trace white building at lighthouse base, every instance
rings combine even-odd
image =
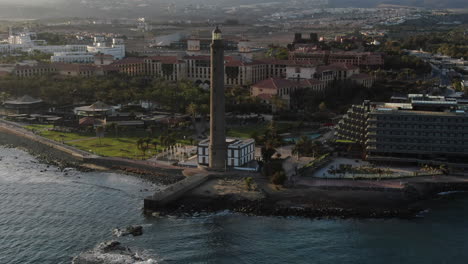
[[[227,162],[226,167],[241,167],[246,165],[255,159],[255,139],[242,139],[226,138],[226,144],[228,145],[227,154]],[[197,149],[198,157],[198,164],[202,166],[208,166],[209,160],[209,149],[210,139],[202,140],[198,145],[198,151]]]

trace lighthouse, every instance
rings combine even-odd
[[[227,164],[227,150],[225,130],[225,101],[224,78],[225,73],[224,64],[224,45],[221,32],[218,27],[212,32],[211,55],[211,82],[210,105],[210,133],[209,156],[209,168],[216,170],[221,170],[225,168]]]

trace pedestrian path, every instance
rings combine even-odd
[[[65,143],[72,143],[76,142],[87,141],[97,139],[97,137],[88,137],[90,138],[86,138],[76,139],[63,142]]]

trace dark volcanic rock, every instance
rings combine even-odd
[[[118,228],[113,230],[113,235],[117,236],[118,237],[130,235],[137,236],[141,236],[143,233],[143,227],[141,226],[129,226],[124,229],[120,229]]]
[[[116,241],[107,241],[109,242],[104,242],[98,245],[97,249],[102,252],[107,253],[113,251],[125,251],[128,249],[124,247],[122,247],[120,242]]]
[[[158,263],[154,260],[150,259],[145,259],[134,252],[127,247],[121,245],[121,243],[117,241],[109,241],[99,244],[95,249],[85,252],[81,253],[72,260],[72,264],[100,264],[109,263],[122,264],[147,263]]]

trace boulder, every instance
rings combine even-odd
[[[113,230],[113,235],[117,237],[125,236],[130,235],[137,236],[141,236],[143,233],[143,227],[141,226],[129,226],[124,229],[121,229],[117,228]]]
[[[82,253],[72,259],[72,264],[100,264],[105,263],[124,264],[147,263],[157,263],[155,260],[142,257],[137,253],[132,251],[128,247],[122,246],[120,242],[116,241],[108,241],[100,244],[93,249]]]

